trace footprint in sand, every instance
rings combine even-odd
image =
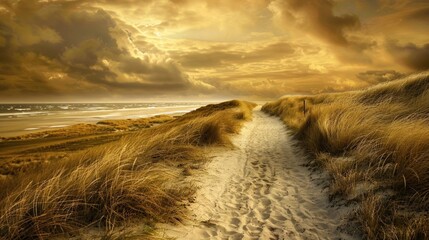
[[[166,227],[165,231],[168,236],[180,239],[328,239],[355,239],[355,237],[339,232],[338,228],[342,223],[347,209],[331,208],[327,196],[322,189],[310,176],[309,170],[303,166],[306,160],[295,148],[296,143],[289,137],[282,122],[276,118],[268,116],[259,111],[255,111],[253,121],[246,124],[240,135],[235,137],[233,141],[237,148],[222,152],[218,152],[207,168],[208,173],[214,177],[200,179],[203,186],[197,194],[197,198],[193,208],[195,219],[183,225]],[[199,216],[209,216],[203,221]],[[219,191],[209,191],[215,188]]]

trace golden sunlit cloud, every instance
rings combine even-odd
[[[414,0],[390,1],[306,0],[240,0],[236,1],[192,0],[151,0],[145,1],[129,0],[65,1],[8,0],[0,2],[0,101],[74,101],[81,98],[91,101],[115,100],[126,101],[173,98],[194,100],[216,98],[247,97],[257,99],[275,98],[287,93],[313,93],[350,90],[393,79],[415,71],[429,69],[429,2]]]

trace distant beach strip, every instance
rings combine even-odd
[[[49,129],[65,127],[75,124],[82,123],[95,123],[101,120],[112,119],[132,119],[149,117],[159,115],[182,115],[208,103],[182,103],[86,103],[64,104],[0,104],[0,137],[10,137],[33,132],[41,131]]]

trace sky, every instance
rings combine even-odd
[[[182,0],[0,0],[0,102],[68,102],[175,101],[219,100],[237,98],[253,100],[269,100],[288,94],[313,94],[354,90],[429,69],[429,1],[423,0]]]

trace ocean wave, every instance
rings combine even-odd
[[[0,116],[11,116],[26,115],[31,115],[44,114],[47,112],[21,112],[17,113],[0,113]]]
[[[25,128],[24,131],[30,131],[39,130],[40,128],[31,127],[29,128]]]
[[[54,125],[48,127],[50,128],[60,128],[69,126],[71,125],[62,124],[64,125]]]

